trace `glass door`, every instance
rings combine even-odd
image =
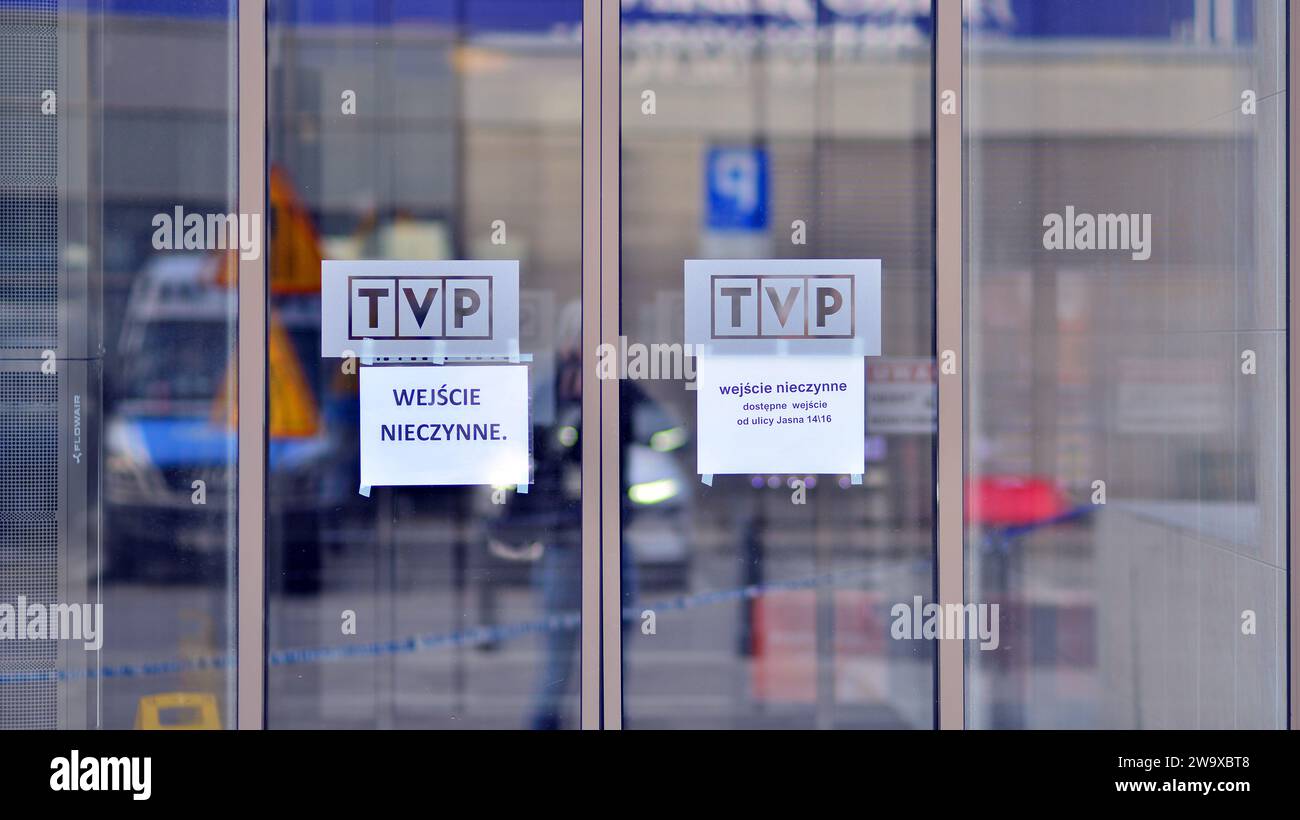
[[[581,343],[581,1],[333,4],[282,1],[268,3],[269,335],[269,452],[267,474],[267,725],[272,728],[577,728],[579,714],[582,464]],[[520,444],[531,457],[531,476],[518,483],[430,479],[412,487],[392,466],[370,487],[365,485],[367,434],[388,429],[362,409],[368,378],[404,379],[424,389],[509,368],[526,370],[527,390],[490,419],[518,418]],[[416,313],[399,317],[402,326],[356,336],[417,336],[438,316],[437,287],[413,290],[448,261],[517,265],[517,293],[482,292],[482,309],[500,322],[508,299],[518,306],[514,362],[434,361],[434,341],[412,359],[366,355],[367,338],[356,338],[350,355],[323,346],[322,319],[331,306],[322,261],[352,264],[381,290],[393,263],[405,263],[396,300],[386,293],[385,311],[412,290]],[[448,405],[422,407],[399,459],[420,469],[459,459],[468,469],[490,446],[462,455],[428,424],[447,420]],[[446,314],[449,331],[460,321],[458,301]]]
[[[1048,1],[986,9],[969,22],[966,40],[966,334],[968,515],[966,549],[967,599],[1001,606],[1002,646],[968,653],[967,725],[976,728],[1282,728],[1287,723],[1287,148],[1286,3],[1131,3]]]
[[[934,593],[936,409],[931,15],[928,3],[873,8],[863,4],[700,4],[689,11],[631,2],[621,16],[621,214],[618,361],[601,375],[619,379],[620,504],[621,722],[628,728],[931,728],[935,718],[935,644],[911,629]]]

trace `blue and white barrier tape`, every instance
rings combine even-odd
[[[580,612],[570,612],[530,621],[363,643],[270,651],[267,664],[273,667],[412,653],[437,649],[472,646],[502,642],[526,635],[579,628],[581,621]],[[636,621],[646,609],[658,612],[685,610],[722,603],[757,598],[767,593],[833,586],[838,582],[879,572],[879,568],[863,569],[692,594],[626,607],[623,611],[623,621]],[[233,654],[149,663],[106,666],[80,671],[47,670],[0,673],[0,685],[101,678],[110,680],[153,677],[184,672],[234,668]],[[917,561],[918,566],[929,566],[929,561]]]

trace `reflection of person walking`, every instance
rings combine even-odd
[[[531,728],[542,730],[561,728],[565,695],[576,658],[580,629],[575,623],[560,623],[555,620],[581,611],[581,554],[580,531],[579,527],[573,531],[574,538],[566,543],[553,542],[548,545],[536,570],[535,583],[548,624],[543,634],[544,659],[539,673],[530,723]]]
[[[524,534],[543,543],[542,552],[534,570],[533,582],[546,623],[541,639],[544,656],[539,668],[529,725],[536,729],[561,729],[569,680],[574,676],[580,630],[582,567],[581,523],[581,383],[582,375],[580,303],[571,303],[562,312],[557,330],[556,368],[554,376],[555,418],[553,427],[536,427],[533,432],[534,492],[513,498],[506,514],[532,532]]]
[[[556,407],[554,426],[534,428],[534,492],[513,496],[499,524],[501,531],[510,531],[544,545],[532,578],[546,623],[541,639],[544,658],[539,667],[529,725],[533,729],[560,729],[563,723],[567,705],[577,706],[569,694],[578,691],[569,681],[576,680],[582,583],[581,501],[581,406],[582,372],[580,303],[568,304],[561,314],[556,353],[555,391]],[[635,571],[627,554],[623,556],[623,599],[625,607],[635,600]]]

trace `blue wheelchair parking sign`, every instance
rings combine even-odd
[[[750,147],[713,147],[707,150],[705,165],[706,210],[705,219],[706,227],[711,230],[761,232],[768,228],[768,159],[766,149]]]

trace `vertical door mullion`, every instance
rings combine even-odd
[[[1300,107],[1294,92],[1300,79],[1296,51],[1300,46],[1300,33],[1295,4],[1288,8],[1285,46],[1287,73],[1287,110],[1285,140],[1286,150],[1287,288],[1288,305],[1286,334],[1288,355],[1287,420],[1286,435],[1289,449],[1287,533],[1289,594],[1286,609],[1289,628],[1289,725],[1291,729],[1300,729],[1300,626],[1297,619],[1300,603],[1300,541],[1296,537],[1295,512],[1300,506],[1300,444],[1296,430],[1300,420],[1300,408],[1297,404],[1297,386],[1300,382],[1300,335],[1296,331],[1300,317],[1300,302],[1297,298],[1297,285],[1300,281],[1300,253],[1296,245],[1300,232],[1300,209],[1295,200],[1300,184],[1293,148],[1296,143],[1293,130],[1300,119]]]
[[[603,728],[622,729],[621,495],[620,382],[616,379],[604,379],[599,382],[601,394],[601,586]],[[601,4],[601,99],[600,103],[601,195],[600,223],[601,249],[600,291],[601,343],[617,349],[620,333],[620,186],[621,150],[620,127],[620,3],[609,0]]]
[[[962,122],[964,115],[962,49],[962,3],[935,0],[934,46],[935,50],[933,108],[935,159],[936,346],[940,364],[938,380],[937,532],[936,573],[938,604],[964,604],[964,491],[963,487],[965,362],[963,352],[963,205]],[[964,642],[954,639],[937,642],[937,727],[943,730],[964,728]],[[954,94],[955,113],[943,114],[945,95]],[[953,361],[957,373],[944,375],[944,360]]]
[[[264,562],[265,550],[265,486],[267,414],[266,393],[267,324],[266,287],[266,241],[257,259],[239,257],[237,299],[238,318],[237,413],[237,691],[237,727],[244,730],[264,728],[265,657],[264,642],[265,610]],[[265,227],[266,157],[266,0],[243,0],[238,6],[238,209]]]
[[[580,726],[584,729],[600,729],[601,677],[600,579],[600,503],[601,489],[600,458],[600,397],[596,361],[600,337],[600,239],[600,204],[601,0],[584,0],[582,30],[582,114],[581,118],[582,190],[581,202],[582,266],[582,397],[581,444],[582,448],[581,537],[582,563],[581,597]]]

